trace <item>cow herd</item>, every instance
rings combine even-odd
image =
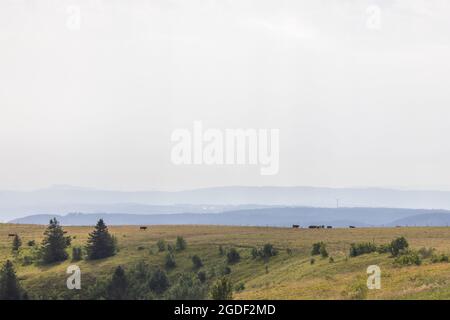
[[[308,228],[311,229],[332,229],[333,227],[334,226],[316,225],[309,225]],[[294,224],[293,223],[292,228],[296,229],[301,228],[300,225]],[[349,226],[349,228],[357,228],[354,226]]]

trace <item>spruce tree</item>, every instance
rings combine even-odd
[[[124,300],[128,299],[128,292],[129,284],[124,270],[121,266],[117,266],[110,282],[107,287],[107,298],[110,300]]]
[[[14,269],[13,265],[11,261],[7,260],[0,271],[0,300],[21,300],[26,297],[26,293],[21,288]]]
[[[42,243],[42,259],[45,264],[67,260],[68,256],[66,251],[67,245],[67,240],[65,236],[64,237],[64,232],[58,221],[54,217],[50,222],[45,232],[44,233],[45,237]]]
[[[100,219],[95,227],[94,231],[91,234],[90,232],[88,241],[87,248],[88,259],[92,260],[106,258],[114,255],[116,251],[115,239],[110,234],[106,225],[102,219]]]
[[[12,245],[12,250],[13,252],[17,252],[20,248],[22,244],[22,242],[19,236],[16,234],[14,237]]]

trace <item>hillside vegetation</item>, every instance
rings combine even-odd
[[[198,226],[149,226],[147,230],[140,230],[138,226],[112,226],[108,229],[117,241],[118,251],[114,256],[98,260],[94,260],[66,261],[45,265],[30,260],[36,247],[41,244],[46,226],[0,224],[0,264],[8,259],[12,261],[21,284],[31,298],[54,299],[58,298],[69,299],[88,298],[87,294],[94,282],[110,280],[118,266],[122,266],[125,272],[143,260],[149,267],[165,269],[171,284],[176,283],[182,274],[197,274],[203,271],[205,284],[208,290],[223,276],[229,277],[233,285],[233,299],[450,299],[450,263],[434,257],[450,254],[450,228],[367,228],[345,229],[300,229],[256,227]],[[352,243],[370,243],[380,247],[401,236],[407,239],[410,249],[422,254],[420,264],[410,263],[412,254],[400,259],[392,257],[389,252],[371,252],[351,257],[350,250]],[[66,252],[71,256],[73,247],[84,247],[94,227],[64,227],[67,236],[73,238]],[[82,275],[82,290],[68,290],[66,286],[66,268],[73,264],[79,265]],[[366,284],[367,277],[366,270],[369,265],[378,265],[381,269],[381,290],[368,290]],[[173,251],[174,266],[166,269],[167,249],[160,251],[158,247],[176,246],[178,236],[183,238],[185,248]],[[326,254],[311,256],[312,244],[321,242],[326,246]],[[10,234],[19,234],[22,244],[17,252],[12,252],[13,240]],[[424,248],[432,248],[427,255]],[[151,298],[165,298],[156,295]]]

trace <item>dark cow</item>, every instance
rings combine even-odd
[[[334,228],[331,226],[327,226],[327,230],[328,229]]]
[[[354,226],[349,226],[349,228],[357,228]]]
[[[8,234],[9,237],[15,237],[17,235],[15,234]]]
[[[146,226],[142,226],[141,225],[140,230],[147,230],[147,227]]]
[[[291,228],[299,228],[300,226],[295,224],[291,226],[293,227]]]

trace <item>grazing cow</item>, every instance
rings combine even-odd
[[[294,224],[293,226],[292,224],[292,228],[299,228],[299,225]]]
[[[9,237],[15,237],[17,235],[15,234],[8,234]]]
[[[311,225],[307,228],[311,229],[315,229],[318,227],[314,225]]]
[[[64,234],[67,234],[67,231],[63,231]]]
[[[331,226],[327,226],[327,229],[331,229],[333,227]]]
[[[349,226],[349,228],[357,228],[354,226]]]
[[[147,227],[146,226],[142,226],[141,225],[140,230],[147,230]]]

